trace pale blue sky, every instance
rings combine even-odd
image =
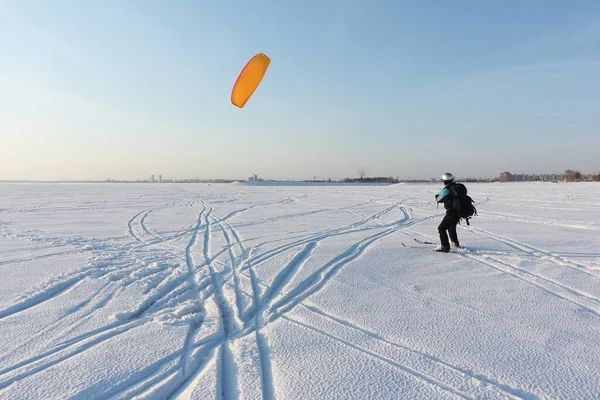
[[[0,179],[145,179],[151,174],[180,178],[244,178],[254,173],[272,179],[340,178],[355,175],[362,168],[370,175],[431,178],[449,170],[459,177],[476,176],[491,177],[506,169],[512,172],[560,172],[570,167],[593,173],[600,169],[600,1],[478,1],[358,1],[354,0],[188,1],[58,1],[0,1]],[[232,85],[247,60],[262,51],[273,60],[262,83],[243,110],[232,106],[229,99]]]

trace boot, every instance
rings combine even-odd
[[[437,252],[441,252],[448,253],[450,250],[450,248],[446,246],[444,246],[440,244],[440,245],[433,250]]]

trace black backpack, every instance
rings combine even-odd
[[[472,216],[477,215],[477,211],[474,205],[473,206],[474,201],[467,193],[467,189],[462,183],[456,183],[449,186],[448,188],[453,195],[454,199],[454,208],[457,209],[460,217],[460,219],[464,219],[468,225],[470,225],[469,220]]]

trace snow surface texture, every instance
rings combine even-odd
[[[533,184],[468,184],[479,211],[471,226],[458,227],[463,248],[453,254],[436,253],[412,239],[437,242],[437,226],[444,212],[433,204],[438,185],[342,186],[51,184],[0,184],[0,399],[106,399],[110,398],[253,399],[401,399],[463,398],[470,399],[600,399],[600,184]]]

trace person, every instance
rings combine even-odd
[[[453,175],[450,173],[444,173],[442,176],[444,187],[440,193],[435,196],[438,204],[442,202],[447,213],[438,227],[438,230],[441,244],[435,249],[435,251],[447,253],[450,252],[451,248],[450,242],[451,240],[453,249],[459,248],[460,246],[457,234],[457,226],[460,220],[460,216],[458,210],[455,206],[454,195],[450,189],[455,183]],[[447,238],[449,233],[450,240]]]

